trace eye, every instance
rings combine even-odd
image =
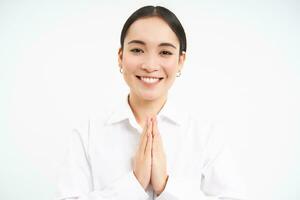
[[[173,55],[173,53],[169,51],[163,50],[165,51],[161,51],[160,54],[164,56]]]
[[[145,52],[141,49],[137,48],[132,48],[134,49],[129,50],[135,54],[139,54]]]

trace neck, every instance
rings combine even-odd
[[[148,100],[142,99],[135,95],[131,93],[130,94],[128,100],[128,102],[132,110],[136,120],[141,127],[145,127],[144,126],[146,123],[147,117],[153,117],[157,115],[164,105],[167,99],[167,95],[157,99],[153,100]]]

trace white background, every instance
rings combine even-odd
[[[299,187],[300,183],[300,105],[300,63],[299,54],[300,50],[299,1],[188,1],[52,1],[2,1],[0,3],[0,199],[5,200],[29,199],[34,200],[52,199],[55,188],[55,175],[58,164],[62,159],[67,136],[76,125],[77,119],[84,116],[91,110],[112,104],[118,98],[122,98],[128,89],[118,70],[117,53],[122,25],[130,14],[142,5],[157,4],[166,6],[176,14],[185,28],[188,40],[187,59],[181,77],[177,79],[172,91],[176,97],[188,102],[188,107],[193,107],[201,113],[224,123],[224,128],[238,161],[249,192],[250,199],[263,200],[293,200],[300,199]]]

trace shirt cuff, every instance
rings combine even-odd
[[[176,180],[173,179],[173,177],[169,176],[165,187],[163,191],[160,195],[156,196],[158,195],[154,194],[156,200],[179,200],[179,198],[177,194],[175,193],[181,188],[176,188]]]
[[[123,183],[125,187],[124,189],[126,190],[123,192],[127,192],[129,194],[124,198],[127,199],[135,199],[135,198],[140,200],[141,199],[148,199],[149,197],[148,193],[146,192],[137,179],[134,174],[132,170],[129,174],[129,179],[127,183],[126,181]]]
[[[189,199],[189,200],[194,199],[213,200],[211,199],[206,199],[204,194],[202,192],[200,187],[200,183],[201,182],[196,179],[190,178],[184,178],[186,179],[180,178],[174,178],[174,176],[170,174],[167,183],[163,192],[159,195],[158,196],[154,194],[156,200],[184,200]]]
[[[122,200],[126,199],[135,200],[145,200],[149,198],[148,194],[140,184],[133,173],[133,171],[130,171],[129,173],[117,180],[112,184],[106,187],[102,190],[97,190],[93,191],[86,195],[82,196],[80,196],[79,200],[92,200],[90,199],[97,200]]]

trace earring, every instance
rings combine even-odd
[[[180,77],[181,75],[181,70],[180,70],[176,73],[176,77]]]
[[[122,75],[123,72],[123,68],[121,66],[119,70]]]

